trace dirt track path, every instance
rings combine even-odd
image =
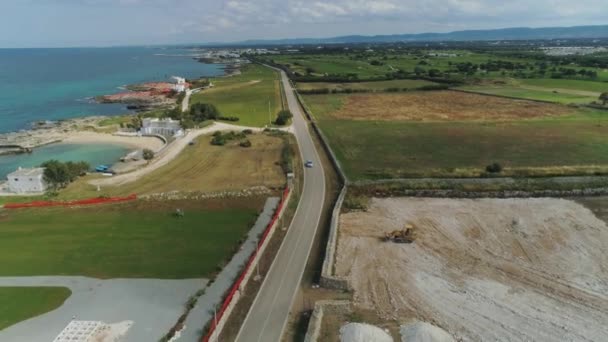
[[[575,95],[586,96],[599,98],[600,94],[599,92],[595,92],[579,90],[559,88],[550,88],[537,86],[525,85],[518,85],[519,88],[530,90],[550,92],[557,91],[555,92]]]

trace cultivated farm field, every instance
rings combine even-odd
[[[244,236],[248,232],[263,206],[265,199],[260,197],[201,200],[146,201],[140,200],[122,204],[67,208],[45,208],[5,210],[0,213],[0,257],[3,266],[0,270],[0,276],[69,275],[81,275],[99,278],[160,278],[171,279],[211,277],[221,263],[230,258]],[[185,214],[181,217],[175,216],[176,209],[181,209]]]
[[[272,69],[252,63],[241,68],[241,73],[233,76],[211,79],[214,87],[192,95],[190,104],[201,103],[210,103],[215,105],[223,116],[239,118],[238,125],[259,127],[267,125],[276,118],[277,113],[282,109],[281,91],[278,74]]]
[[[602,111],[581,110],[570,107],[479,95],[450,92],[422,92],[418,93],[337,95],[304,95],[306,105],[316,118],[351,180],[409,177],[478,177],[489,164],[497,162],[507,168],[518,168],[519,175],[526,168],[550,168],[559,174],[559,167],[566,166],[608,165],[608,116]]]

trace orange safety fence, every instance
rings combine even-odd
[[[208,342],[215,331],[217,322],[219,320],[223,317],[234,296],[239,289],[248,271],[252,266],[257,256],[260,247],[265,242],[269,235],[272,228],[276,222],[285,204],[285,202],[289,193],[289,188],[285,188],[280,202],[276,209],[274,214],[258,243],[258,247],[251,255],[245,267],[231,288],[223,302],[222,306],[217,314],[217,318],[212,321],[210,328],[206,335],[201,340],[201,342]]]
[[[85,199],[81,200],[65,201],[36,201],[24,203],[13,203],[5,204],[3,208],[9,209],[30,208],[47,207],[68,206],[91,205],[110,203],[124,202],[128,201],[137,200],[137,194],[133,194],[126,197],[110,197],[106,198],[102,197]]]

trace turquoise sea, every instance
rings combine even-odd
[[[8,155],[0,157],[0,172],[1,180],[5,179],[6,175],[14,171],[19,167],[35,167],[50,159],[54,159],[62,161],[86,161],[93,167],[99,164],[113,164],[118,161],[121,157],[128,153],[129,149],[123,145],[105,144],[64,144],[61,143],[44,146],[36,149],[30,154]]]
[[[223,73],[222,65],[215,65],[199,63],[192,58],[192,51],[178,48],[141,47],[117,48],[24,49],[0,49],[0,133],[30,128],[30,123],[38,121],[65,119],[90,115],[112,115],[126,112],[125,106],[118,104],[97,104],[91,100],[96,96],[119,92],[124,85],[143,82],[168,80],[173,75],[189,78],[205,76],[217,76]],[[81,160],[88,155],[87,151],[93,148],[91,144],[75,148],[62,148],[58,150],[53,147],[47,147],[39,150],[44,152],[44,160],[60,156],[67,160]],[[0,179],[4,178],[6,169],[29,165],[35,160],[34,155],[25,155],[18,158],[0,156]],[[115,146],[106,146],[107,153],[96,150],[91,150],[89,161],[93,164],[108,162],[106,155],[115,157]]]

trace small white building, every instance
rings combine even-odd
[[[179,121],[168,118],[161,119],[155,118],[145,118],[142,120],[142,124],[141,133],[144,135],[161,135],[167,137],[178,136],[184,133],[183,132]]]
[[[20,168],[7,176],[8,184],[8,188],[10,192],[21,194],[26,193],[40,193],[46,191],[47,186],[44,180],[44,168]]]
[[[171,77],[175,80],[176,80],[176,84],[173,85],[173,90],[175,90],[177,92],[184,92],[189,88],[189,84],[187,83],[185,78],[175,76]]]

